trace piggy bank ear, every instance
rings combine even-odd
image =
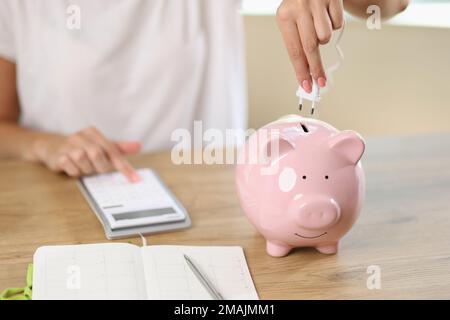
[[[260,159],[264,159],[265,164],[269,164],[279,158],[283,155],[294,149],[294,144],[283,136],[279,136],[279,137],[269,140],[262,150],[262,154]]]
[[[364,141],[360,135],[353,131],[347,130],[339,133],[333,136],[328,143],[331,150],[339,154],[344,158],[348,160],[352,164],[356,164],[361,158],[363,154],[365,149],[365,145]]]

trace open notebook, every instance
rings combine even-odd
[[[212,299],[189,268],[184,259],[183,254],[190,256],[197,264],[221,293],[225,299],[237,299],[252,300],[258,298],[246,261],[242,247],[204,247],[182,246],[151,246],[139,247],[135,245],[122,243],[109,243],[107,244],[96,244],[40,247],[35,253],[34,258],[33,289],[33,299],[180,299]]]

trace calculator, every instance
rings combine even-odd
[[[84,196],[104,227],[107,239],[114,239],[144,234],[187,228],[191,225],[191,220],[186,210],[152,169],[140,169],[136,171],[141,178],[139,182],[129,182],[123,174],[116,172],[96,175],[81,178],[78,184],[81,191]]]

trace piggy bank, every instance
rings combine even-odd
[[[347,130],[341,131],[322,121],[298,116],[288,116],[263,127],[251,135],[241,150],[236,168],[236,185],[240,203],[249,220],[264,237],[268,254],[275,257],[286,256],[294,247],[313,247],[323,254],[333,254],[337,252],[340,239],[348,232],[355,222],[363,205],[365,190],[365,181],[364,174],[360,161],[365,148],[364,140],[356,132]]]

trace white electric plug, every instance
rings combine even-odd
[[[311,111],[311,115],[314,115],[316,103],[318,103],[321,99],[320,92],[321,94],[320,88],[316,80],[313,79],[313,84],[312,89],[310,93],[306,92],[300,85],[299,87],[296,93],[296,94],[299,98],[299,108],[301,112],[303,105],[303,100],[307,100],[312,102]]]
[[[332,75],[340,66],[344,60],[344,56],[339,44],[344,33],[345,25],[345,19],[344,23],[334,43],[335,48],[338,55],[339,60],[332,66],[326,70],[327,81],[327,85],[323,88],[318,85],[317,80],[313,79],[312,88],[310,93],[306,92],[300,85],[296,93],[297,97],[299,97],[299,110],[301,111],[303,107],[304,100],[311,101],[312,104],[311,109],[311,115],[315,115],[316,105],[321,101],[321,94],[326,93],[331,85],[333,81]]]

